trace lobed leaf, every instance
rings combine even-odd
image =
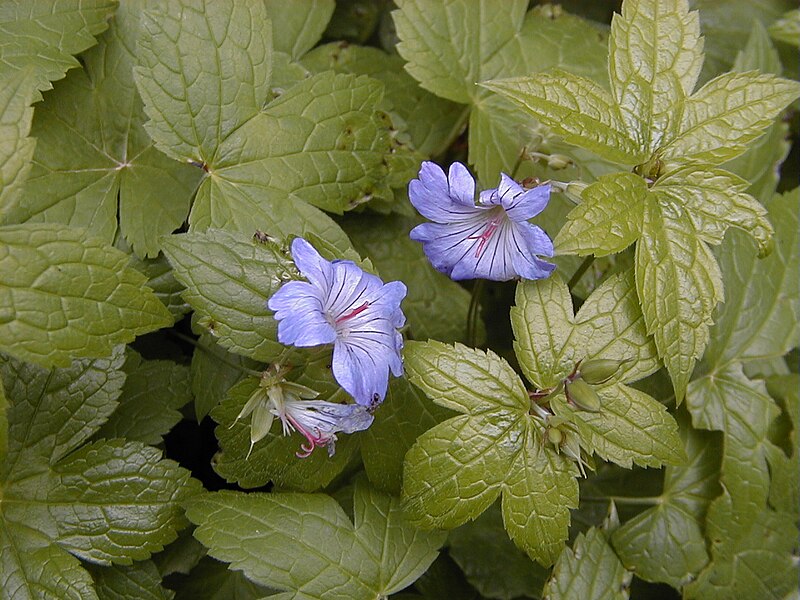
[[[24,224],[0,227],[0,270],[8,274],[0,285],[0,305],[3,316],[0,320],[0,349],[23,359],[45,366],[66,366],[74,357],[96,357],[110,354],[114,345],[131,341],[138,335],[173,324],[171,315],[145,284],[147,280],[141,273],[127,266],[128,259],[126,255],[94,238],[86,237],[81,231],[54,224]]]
[[[5,73],[0,76],[0,137],[0,223],[7,221],[9,212],[15,205],[30,171],[36,140],[29,135],[34,109],[29,105],[33,98],[35,82],[32,70],[28,69],[17,73]]]

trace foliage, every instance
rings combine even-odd
[[[399,598],[589,598],[786,599],[798,593],[800,264],[796,146],[798,8],[790,1],[623,0],[616,13],[588,3],[475,0],[0,0],[0,598]],[[304,403],[300,390],[330,404],[354,402],[332,374],[333,346],[289,347],[279,342],[277,322],[267,303],[285,283],[303,278],[289,250],[295,237],[304,237],[325,259],[353,261],[366,273],[405,284],[404,375],[390,378],[383,404],[364,413],[364,430],[346,433],[302,459],[305,437],[273,401]],[[454,281],[434,268],[408,233],[422,222],[407,193],[425,161],[467,164],[488,195],[503,171],[526,189],[545,183],[553,196],[531,225],[554,240],[556,273],[538,281]],[[326,313],[326,296],[303,301],[344,338],[347,322],[371,303]],[[481,229],[457,232],[468,240],[491,238],[494,215],[487,212]],[[429,211],[439,204],[433,183]]]

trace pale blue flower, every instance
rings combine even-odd
[[[359,404],[371,408],[381,403],[387,391],[389,372],[399,377],[403,371],[401,353],[403,341],[398,329],[404,325],[406,319],[399,305],[407,293],[405,284],[398,281],[385,284],[376,276],[365,272],[350,260],[326,261],[305,239],[297,238],[292,242],[292,256],[299,271],[309,281],[292,281],[285,284],[268,300],[268,307],[273,310],[278,321],[278,341],[303,348],[334,343],[332,366],[334,378]]]
[[[551,185],[543,184],[530,189],[525,189],[504,173],[498,188],[482,191],[476,204],[475,195],[475,181],[462,163],[452,163],[447,177],[439,166],[432,162],[427,161],[422,163],[418,178],[409,183],[409,198],[420,214],[433,222],[420,224],[409,233],[412,239],[423,243],[423,250],[434,267],[455,280],[478,278],[503,281],[519,277],[527,279],[540,279],[548,277],[555,268],[553,264],[540,259],[538,255],[553,256],[553,243],[542,229],[527,221],[542,211],[550,201]]]

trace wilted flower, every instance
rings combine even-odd
[[[404,343],[398,329],[406,322],[400,304],[408,291],[402,282],[396,281],[385,284],[376,276],[365,272],[350,260],[326,261],[305,239],[297,238],[292,242],[292,256],[299,271],[308,281],[292,281],[284,284],[268,301],[268,307],[275,312],[275,318],[279,321],[278,339],[281,343],[302,347],[334,343],[332,366],[334,378],[360,405],[373,408],[382,402],[387,389],[389,372],[399,377],[403,371],[400,352]]]
[[[498,188],[483,191],[475,203],[475,181],[462,163],[452,163],[447,177],[439,166],[432,162],[427,161],[422,163],[418,178],[409,183],[409,198],[421,215],[434,222],[419,225],[412,230],[410,236],[413,240],[422,242],[424,251],[434,267],[456,280],[479,278],[502,281],[514,278],[539,279],[548,277],[556,266],[539,259],[536,255],[553,256],[553,243],[542,229],[527,221],[542,211],[549,201],[551,186],[546,183],[527,190],[503,173]]]

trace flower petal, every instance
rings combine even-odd
[[[518,247],[524,247],[527,252],[523,251],[517,252],[512,255],[514,269],[519,276],[526,279],[543,279],[549,277],[556,267],[554,264],[538,259],[537,254],[552,256],[553,252],[552,243],[547,235],[537,226],[526,223],[513,225],[512,234]]]
[[[525,221],[541,213],[547,205],[550,199],[551,189],[551,184],[543,184],[524,191],[518,195],[503,197],[502,204],[509,218],[514,221],[520,222]]]
[[[291,254],[296,266],[302,275],[321,290],[325,289],[330,285],[331,275],[331,263],[323,258],[309,242],[302,238],[298,237],[293,240],[291,247]]]
[[[470,207],[475,207],[475,180],[469,172],[465,165],[459,162],[451,163],[448,174],[449,186],[449,197],[465,206]]]
[[[278,339],[281,343],[302,347],[310,347],[334,342],[336,338],[335,329],[325,316],[319,290],[309,282],[293,281],[285,284],[270,298],[267,304],[268,308],[275,312],[274,316],[278,323]]]
[[[484,212],[470,222],[449,225],[434,223],[423,223],[414,228],[410,234],[411,240],[423,242],[423,250],[434,268],[452,277],[452,272],[455,265],[467,254],[474,254],[480,242],[477,237],[489,224],[491,216]],[[461,279],[467,279],[472,277],[467,275]]]
[[[442,169],[433,162],[425,161],[421,166],[419,173],[419,179],[412,180],[409,184],[409,197],[411,202],[420,214],[432,221],[442,223],[454,223],[468,219],[483,209],[474,204],[474,181],[463,165],[450,169],[453,180],[449,183]]]
[[[341,387],[355,399],[357,403],[370,408],[375,407],[383,401],[388,385],[390,362],[400,359],[394,348],[394,330],[389,339],[385,339],[385,334],[354,335],[338,339],[334,346],[332,366],[334,377]]]

